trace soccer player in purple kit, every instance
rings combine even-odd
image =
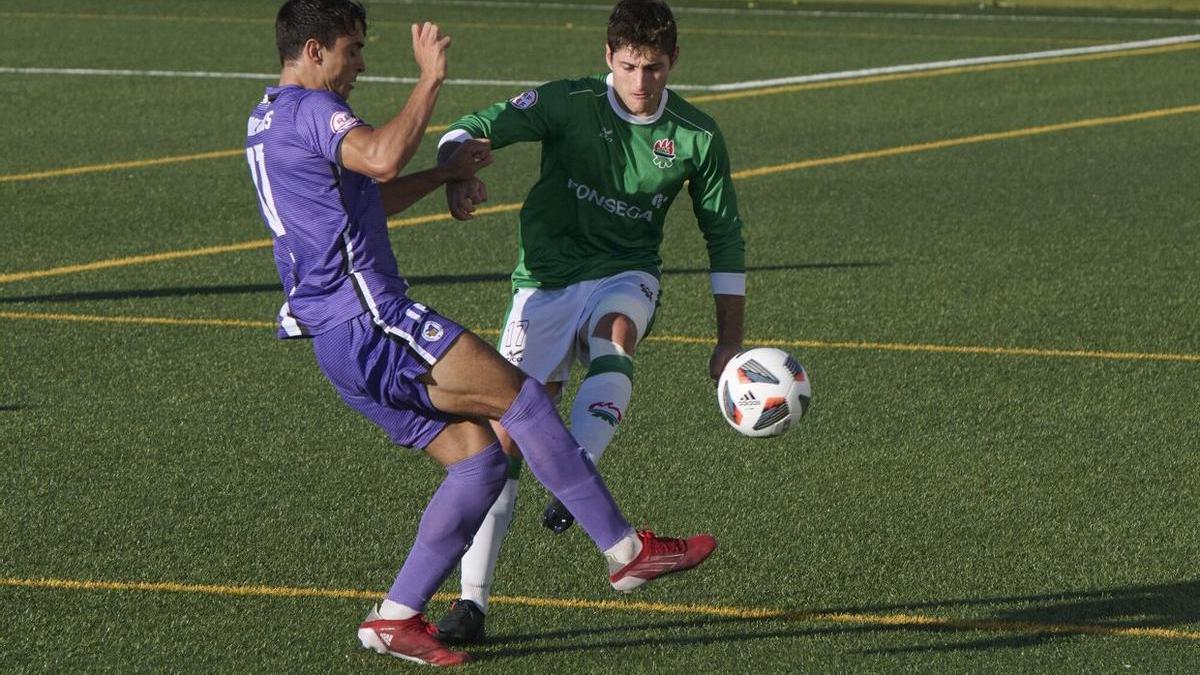
[[[567,506],[606,559],[611,586],[626,592],[658,577],[697,566],[715,549],[716,541],[706,533],[678,540],[631,528],[598,473],[563,424],[543,387],[504,360],[491,346],[450,319],[410,299],[387,236],[386,219],[450,180],[465,180],[492,160],[487,141],[469,141],[433,169],[400,175],[422,139],[446,73],[446,51],[451,41],[432,23],[412,26],[413,53],[421,74],[403,110],[377,129],[356,117],[346,100],[365,67],[362,54],[367,26],[365,9],[353,0],[287,0],[276,15],[276,37],[282,67],[279,85],[269,87],[248,120],[246,154],[263,221],[272,233],[275,258],[286,299],[278,314],[280,338],[311,338],[318,365],[346,403],[382,428],[396,444],[423,450],[448,472],[424,511],[412,547],[384,600],[370,611],[357,633],[364,647],[414,662],[454,666],[470,660],[467,654],[446,649],[422,613],[427,602],[455,566],[506,481],[507,463],[488,421],[497,421],[520,446],[533,475]]]

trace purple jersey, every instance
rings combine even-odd
[[[408,284],[400,275],[387,235],[386,217],[375,180],[341,167],[339,147],[347,131],[364,124],[338,94],[294,86],[268,87],[262,101],[256,106],[247,124],[246,154],[264,222],[272,233],[275,260],[286,297],[278,316],[280,338],[312,336],[367,312],[376,317],[378,304],[404,296]]]

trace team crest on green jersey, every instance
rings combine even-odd
[[[524,110],[533,106],[538,101],[538,93],[536,89],[526,91],[512,98],[509,102],[516,108],[520,110]]]
[[[675,144],[673,139],[666,138],[655,140],[653,147],[653,163],[661,169],[671,168],[675,159]]]

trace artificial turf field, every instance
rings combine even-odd
[[[705,567],[621,598],[609,590],[601,561],[578,528],[556,538],[538,524],[547,493],[527,473],[497,577],[489,634],[471,669],[492,672],[1188,672],[1200,667],[1200,537],[1198,533],[1200,332],[1196,147],[1200,147],[1199,42],[744,89],[682,92],[720,122],[731,153],[749,253],[748,345],[780,345],[805,362],[815,387],[812,413],[781,439],[739,438],[719,416],[705,366],[714,332],[703,244],[686,203],[672,212],[664,247],[664,301],[651,338],[641,347],[631,412],[600,466],[632,521],[674,534],[709,529],[722,546]],[[306,342],[274,340],[270,322],[282,298],[241,149],[245,119],[267,79],[32,72],[65,68],[274,73],[273,2],[5,0],[0,18],[0,440],[0,670],[343,672],[407,667],[359,648],[353,630],[398,568],[441,471],[424,457],[401,450],[342,404],[318,372]],[[1030,15],[1018,20],[877,16],[868,11],[817,16],[767,1],[764,11],[678,12],[682,53],[673,84],[707,85],[1103,45],[1200,33],[1200,8],[1141,21],[1135,13]],[[603,8],[377,2],[371,2],[367,75],[413,77],[408,22],[431,18],[453,36],[450,77],[494,82],[445,86],[433,124],[521,92],[523,84],[602,69]],[[485,175],[496,210],[465,224],[447,219],[436,194],[393,221],[392,240],[415,297],[494,338],[515,257],[515,210],[537,170],[536,147],[506,148]],[[350,100],[361,117],[381,123],[404,104],[408,84],[362,82]],[[412,166],[428,166],[435,146],[430,135]]]

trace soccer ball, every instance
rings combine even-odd
[[[788,353],[774,348],[756,348],[740,353],[728,362],[718,382],[718,404],[727,422],[740,433],[752,437],[768,437],[782,434],[808,411],[811,399],[811,388],[807,373],[802,365]]]

